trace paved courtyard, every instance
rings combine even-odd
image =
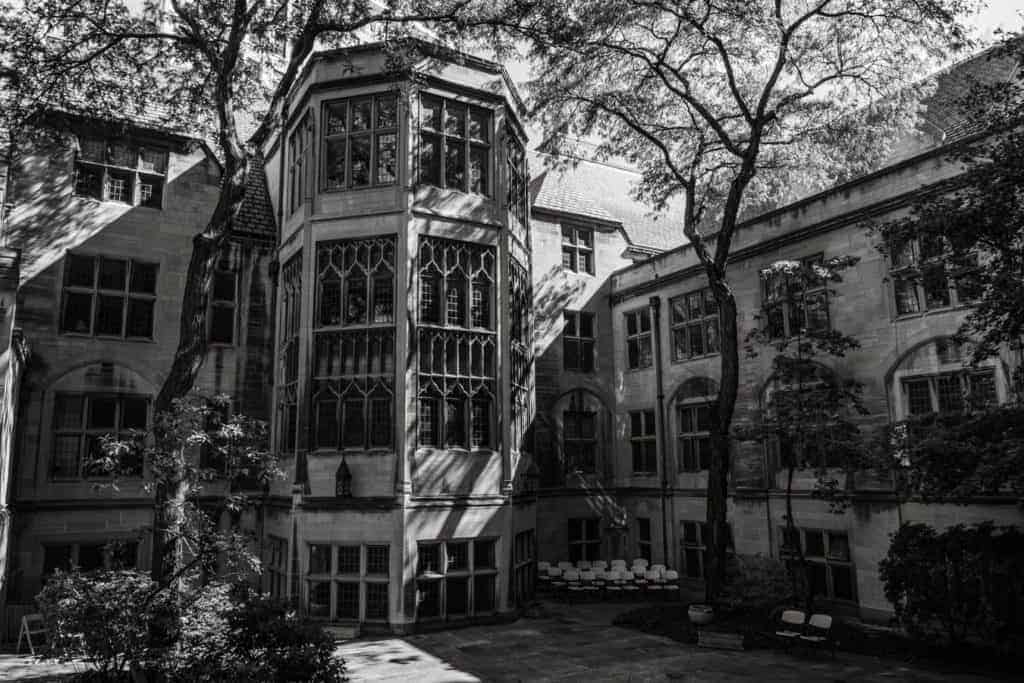
[[[510,624],[483,626],[397,638],[387,637],[351,641],[340,646],[353,682],[387,682],[412,681],[416,683],[525,682],[563,681],[610,682],[685,681],[689,683],[734,681],[911,682],[946,681],[991,681],[995,679],[976,676],[954,675],[913,667],[889,660],[838,653],[835,661],[827,654],[797,656],[764,650],[740,652],[704,649],[610,625],[614,615],[630,606],[612,605],[563,606],[553,604],[544,618],[525,618]]]
[[[798,656],[764,650],[742,652],[709,650],[610,625],[615,615],[631,606],[602,604],[569,606],[547,604],[544,617],[520,619],[514,623],[466,628],[404,637],[375,637],[346,642],[338,648],[347,661],[351,682],[438,683],[584,681],[588,683],[611,682],[683,681],[690,683],[734,681],[907,682],[955,681],[965,683],[992,682],[993,678],[952,674],[869,657],[838,653],[836,661],[826,654]],[[75,666],[36,662],[28,657],[0,653],[0,681],[58,681]]]

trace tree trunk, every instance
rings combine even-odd
[[[738,392],[739,351],[736,302],[723,277],[711,282],[712,289],[718,303],[721,332],[721,372],[715,430],[711,438],[712,454],[707,484],[707,530],[710,538],[705,541],[707,548],[707,560],[705,566],[705,601],[711,604],[720,596],[724,585],[728,534],[727,517],[727,505],[729,474],[731,460],[729,435]]]
[[[155,401],[154,414],[170,411],[174,400],[187,394],[193,387],[207,351],[207,299],[214,268],[222,252],[244,198],[250,166],[249,157],[235,159],[229,155],[226,161],[223,183],[216,207],[204,230],[193,238],[193,247],[182,298],[178,345],[172,365]],[[161,585],[173,572],[179,552],[175,529],[181,526],[180,509],[174,501],[183,500],[185,485],[182,467],[167,473],[165,480],[156,482],[154,502],[154,522],[151,555],[151,577]],[[165,438],[164,434],[154,433],[158,444]],[[187,456],[182,452],[180,460]]]

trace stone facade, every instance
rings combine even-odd
[[[678,226],[682,208],[673,204],[656,217],[630,194],[638,176],[628,168],[581,159],[561,168],[536,155],[527,163],[519,97],[499,65],[438,50],[408,78],[390,72],[380,47],[371,45],[312,58],[288,103],[283,132],[265,143],[212,306],[219,309],[199,385],[235,397],[235,410],[271,420],[273,445],[290,476],[274,484],[260,519],[265,589],[329,621],[400,631],[501,615],[532,597],[535,560],[647,557],[680,569],[694,589],[701,583],[706,479],[702,409],[717,390],[716,316],[702,297],[703,275]],[[0,413],[0,508],[10,511],[0,537],[8,626],[53,566],[110,564],[109,540],[123,542],[120,560],[146,568],[152,508],[139,476],[112,492],[80,469],[89,437],[145,419],[176,347],[180,298],[194,234],[204,226],[216,200],[220,168],[213,154],[193,140],[140,126],[114,131],[84,126],[23,144],[11,153],[4,235],[13,252],[0,254],[4,412]],[[859,257],[828,299],[828,323],[859,340],[862,347],[828,369],[864,384],[868,424],[903,419],[916,401],[940,401],[937,380],[963,370],[944,342],[967,313],[953,286],[912,313],[864,220],[895,216],[928,188],[957,174],[943,153],[968,131],[955,117],[931,116],[946,128],[904,140],[885,168],[744,222],[737,233],[729,279],[739,302],[742,339],[766,314],[760,269],[775,261],[821,255]],[[890,535],[905,520],[944,524],[983,519],[1021,523],[1015,502],[993,499],[957,506],[899,502],[885,482],[855,479],[853,505],[840,515],[810,496],[813,475],[800,472],[794,513],[808,543],[821,548],[821,586],[839,609],[876,617],[890,613],[876,574]],[[761,444],[739,443],[734,453],[730,521],[736,553],[780,556],[784,482]],[[766,407],[771,358],[742,361],[737,422],[757,422]],[[1006,400],[1014,360],[1007,355],[982,368],[994,399]],[[947,107],[957,70],[948,73],[928,108]]]
[[[453,61],[440,52],[434,66],[422,65],[425,81],[417,83],[387,74],[381,49],[371,46],[342,54],[324,53],[313,60],[288,107],[286,132],[266,148],[267,165],[280,173],[274,200],[284,215],[276,261],[280,262],[274,438],[294,477],[274,489],[275,503],[266,518],[266,532],[282,552],[268,559],[279,570],[267,587],[276,594],[298,598],[314,615],[371,628],[409,629],[414,625],[487,617],[506,611],[530,594],[522,553],[534,525],[533,506],[519,496],[526,464],[523,445],[532,412],[529,295],[531,260],[523,136],[518,97],[498,65],[470,58]]]
[[[181,298],[194,234],[205,227],[218,195],[220,164],[206,147],[180,136],[142,126],[105,128],[83,123],[69,131],[28,138],[10,150],[10,179],[5,231],[6,243],[21,254],[14,321],[29,350],[16,401],[17,417],[6,481],[12,501],[11,534],[4,588],[7,604],[31,603],[45,572],[73,560],[85,566],[110,565],[115,559],[102,546],[112,541],[124,543],[116,562],[148,567],[148,530],[152,524],[151,496],[143,490],[145,470],[120,482],[117,490],[102,486],[104,479],[91,476],[83,464],[93,439],[102,430],[146,426],[151,419],[152,403],[177,347]],[[270,340],[265,331],[272,297],[269,271],[274,217],[251,214],[269,202],[262,172],[256,173],[246,200],[247,223],[231,243],[230,256],[221,264],[220,327],[196,386],[205,392],[265,396],[269,387]],[[237,409],[268,418],[266,402],[239,402]]]

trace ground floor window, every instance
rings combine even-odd
[[[308,545],[307,584],[307,612],[311,617],[336,621],[386,621],[389,613],[389,546],[384,544],[322,544],[312,543]]]
[[[137,540],[100,540],[102,541],[44,545],[43,575],[48,577],[54,570],[70,571],[73,567],[85,572],[98,569],[127,569],[136,568],[139,544]]]
[[[284,538],[269,536],[266,541],[264,562],[266,581],[266,589],[274,599],[286,599],[288,552],[288,542]]]
[[[780,527],[778,538],[782,539],[781,556],[788,559],[798,558],[796,543],[801,543],[808,566],[808,576],[814,595],[828,599],[856,602],[855,573],[851,556],[848,532],[827,530]]]
[[[651,522],[650,518],[637,518],[638,548],[638,556],[646,560],[650,563],[652,562],[652,541]]]
[[[599,518],[570,518],[568,522],[568,543],[569,561],[574,562],[581,560],[591,561],[600,559],[601,551],[601,541],[599,533]]]
[[[422,542],[418,544],[417,569],[417,619],[457,618],[493,613],[497,608],[497,590],[496,539],[482,539]]]
[[[707,545],[710,541],[706,522],[683,520],[681,524],[681,559],[682,575],[688,578],[703,580],[705,576],[707,557]],[[727,526],[726,548],[728,553],[734,553],[734,548],[731,527]]]
[[[531,529],[516,534],[514,539],[512,577],[513,594],[512,598],[515,604],[524,605],[534,598],[536,579],[536,537],[535,530]]]

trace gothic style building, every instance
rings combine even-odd
[[[531,259],[522,104],[502,68],[482,60],[438,54],[417,82],[388,73],[380,45],[317,55],[308,66],[288,107],[286,129],[265,151],[281,227],[275,260],[280,264],[273,437],[281,455],[294,463],[294,480],[277,487],[266,521],[270,591],[280,595],[299,595],[312,615],[403,629],[414,623],[494,615],[531,592],[534,506],[521,496],[524,440],[531,417],[533,388],[530,336]]]
[[[198,384],[234,396],[234,409],[271,421],[272,443],[290,476],[272,486],[258,526],[267,590],[330,622],[401,631],[509,612],[532,596],[536,561],[646,557],[678,568],[694,590],[702,580],[709,409],[717,390],[718,316],[672,206],[657,217],[631,197],[634,171],[583,159],[559,171],[527,151],[520,97],[499,64],[436,49],[410,75],[393,72],[379,44],[316,54],[295,86],[279,136],[265,142],[229,255],[220,263],[210,295],[210,349]],[[150,424],[153,400],[176,346],[180,295],[193,234],[204,226],[216,197],[221,167],[206,146],[143,121],[116,126],[81,123],[58,138],[13,149],[6,169],[5,249],[0,250],[0,505],[4,512],[0,549],[8,629],[54,567],[147,566],[151,499],[142,489],[147,463],[122,463],[135,474],[114,491],[87,467],[100,435]],[[828,325],[859,338],[862,346],[827,371],[863,383],[871,423],[957,407],[965,392],[988,401],[1006,401],[1013,357],[967,371],[948,340],[971,304],[953,276],[918,250],[893,263],[877,250],[862,221],[896,215],[932,184],[956,175],[944,154],[972,133],[952,104],[968,75],[994,80],[1007,74],[1005,62],[979,58],[943,73],[916,138],[905,141],[883,169],[743,222],[729,276],[741,307],[741,336],[760,323],[785,337],[795,325]],[[982,519],[1022,522],[1014,500],[990,499],[956,507],[900,502],[885,483],[854,476],[851,508],[839,515],[809,495],[814,473],[801,474],[795,512],[816,588],[839,609],[871,617],[891,613],[877,578],[877,563],[901,521],[941,524]],[[747,444],[735,449],[730,520],[736,553],[784,555],[779,443]],[[851,255],[861,260],[833,290],[797,299],[764,284],[759,271],[773,261]],[[769,409],[776,386],[767,356],[743,363],[737,419],[756,424]]]

